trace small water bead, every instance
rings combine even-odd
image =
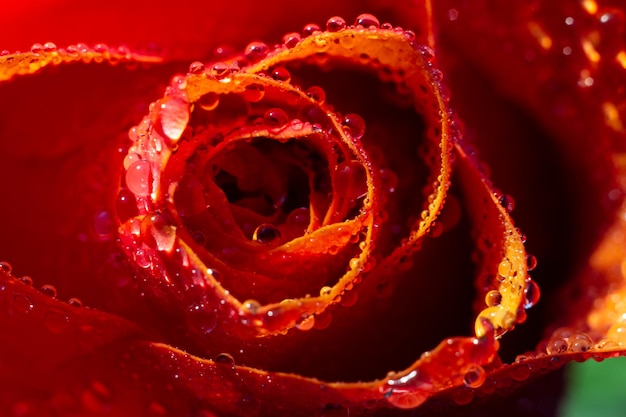
[[[366,127],[365,122],[362,117],[357,114],[352,113],[344,116],[342,121],[342,125],[346,130],[346,134],[354,140],[360,140],[363,136],[365,132]]]
[[[345,161],[338,165],[334,177],[335,189],[335,193],[350,200],[355,200],[363,196],[367,193],[367,174],[365,168],[357,161]]]
[[[328,32],[337,32],[345,28],[347,24],[346,23],[345,19],[342,19],[344,18],[338,16],[334,16],[329,19],[326,23],[326,28]]]
[[[379,28],[380,27],[380,23],[378,19],[374,16],[370,14],[362,14],[357,17],[355,21],[355,25],[360,25],[366,28],[375,27],[375,28]]]
[[[192,74],[202,74],[205,70],[205,64],[199,61],[195,61],[190,64],[188,72]]]
[[[40,43],[36,43],[32,45],[30,49],[30,52],[34,54],[41,54],[39,53],[43,52],[43,45]]]
[[[434,68],[432,69],[431,70],[431,75],[432,79],[436,82],[438,82],[442,81],[443,77],[443,73],[441,70]]]
[[[122,223],[133,217],[137,215],[138,211],[137,208],[136,197],[131,191],[126,188],[121,188],[117,195],[116,206],[117,216]]]
[[[302,35],[305,37],[311,36],[317,32],[321,32],[321,30],[320,26],[314,23],[311,23],[304,26],[302,31]]]
[[[536,257],[530,254],[529,253],[526,257],[527,271],[532,271],[536,268],[537,264],[537,260]]]
[[[287,34],[283,36],[282,40],[286,47],[290,49],[295,47],[300,41],[302,36],[298,33],[294,32]]]
[[[299,330],[303,331],[307,331],[312,329],[314,327],[315,323],[315,317],[313,316],[309,316],[296,323],[295,327]]]
[[[287,114],[283,109],[277,108],[271,108],[265,112],[263,119],[266,124],[267,124],[269,128],[277,128],[282,127],[288,122],[289,118]]]
[[[254,62],[258,61],[266,57],[271,49],[264,43],[260,42],[252,42],[246,46],[244,53],[245,56],[249,61]]]
[[[495,306],[500,305],[500,304],[502,300],[502,295],[499,291],[495,290],[491,290],[486,294],[485,298],[485,302],[487,306]]]
[[[219,104],[220,98],[218,94],[213,92],[208,93],[203,95],[199,98],[197,103],[203,110],[207,111],[211,111],[217,108]]]
[[[254,315],[258,313],[261,307],[260,303],[258,301],[254,300],[250,299],[252,300],[247,300],[242,303],[243,308],[249,313]]]
[[[306,91],[307,96],[309,97],[316,102],[320,104],[324,103],[326,99],[326,93],[322,87],[317,86],[313,86],[309,88]]]
[[[191,329],[197,333],[202,334],[210,334],[216,327],[218,322],[216,310],[202,303],[196,303],[198,304],[193,304],[185,311],[185,318]]]
[[[43,50],[49,53],[58,51],[57,50],[57,45],[52,42],[46,42],[43,46]]]
[[[567,352],[568,348],[569,348],[568,343],[565,339],[560,338],[556,338],[552,337],[548,342],[546,346],[546,352],[550,355],[554,355],[563,353]]]
[[[23,283],[28,286],[32,286],[33,284],[33,279],[29,276],[25,276],[27,275],[20,277],[19,280]]]
[[[465,385],[471,388],[479,388],[484,382],[486,378],[486,373],[484,369],[479,365],[471,365],[465,372],[463,380]]]
[[[585,352],[590,349],[594,345],[591,339],[586,333],[578,332],[573,337],[569,339],[568,344],[568,350],[572,352]]]
[[[173,141],[177,141],[181,136],[188,124],[190,116],[188,103],[178,96],[167,96],[162,99],[159,107],[159,117],[162,129],[166,136]]]
[[[512,271],[512,266],[511,262],[507,259],[504,259],[499,263],[498,268],[498,274],[502,277],[506,278],[509,277]]]
[[[12,266],[10,263],[5,261],[1,261],[0,264],[0,272],[1,272],[7,275],[11,275],[12,270]]]
[[[234,357],[230,354],[225,352],[217,355],[214,361],[217,363],[233,366],[235,365],[235,361]]]
[[[272,70],[271,75],[272,78],[278,81],[286,82],[286,83],[290,82],[291,78],[291,74],[290,73],[286,68],[282,67],[277,67]]]
[[[261,101],[265,95],[265,89],[263,85],[254,83],[246,86],[243,93],[243,96],[246,101],[253,103]]]
[[[127,171],[125,176],[128,189],[136,195],[142,197],[148,196],[150,193],[150,180],[151,174],[150,163],[145,160],[141,160],[132,164]]]
[[[269,244],[275,242],[279,240],[281,236],[279,229],[275,225],[271,224],[262,224],[254,230],[252,239],[260,243],[265,244]]]
[[[43,285],[40,290],[42,294],[52,298],[56,298],[57,294],[57,292],[56,288],[52,285],[46,284],[48,285]]]
[[[499,197],[499,201],[501,205],[507,213],[511,213],[514,210],[515,206],[515,202],[513,198],[509,195],[504,194]]]
[[[78,308],[81,308],[83,305],[82,301],[80,299],[73,297],[74,298],[70,298],[67,302],[70,306]]]
[[[533,279],[528,279],[526,283],[526,287],[524,291],[525,299],[524,309],[528,309],[532,307],[539,301],[540,295],[540,289],[537,283]]]
[[[415,47],[421,54],[425,60],[430,61],[434,60],[435,54],[432,48],[426,45],[419,45]]]

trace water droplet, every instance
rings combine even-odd
[[[572,338],[569,339],[568,344],[569,351],[574,352],[585,352],[590,349],[593,345],[591,338],[585,333],[580,332],[575,334]]]
[[[531,271],[535,269],[537,265],[537,260],[535,256],[529,254],[526,256],[527,270],[527,271]]]
[[[188,72],[192,74],[201,74],[205,71],[205,66],[202,62],[196,61],[190,64]]]
[[[435,58],[435,54],[432,48],[426,45],[418,45],[416,48],[421,54],[426,61],[431,61]]]
[[[555,337],[557,338],[551,338],[548,342],[546,346],[546,352],[550,355],[554,355],[564,353],[568,350],[568,345],[567,341],[561,338]]]
[[[149,162],[145,160],[140,160],[131,165],[126,173],[126,183],[129,189],[136,195],[143,197],[150,195],[150,179],[151,175]]]
[[[432,68],[431,71],[431,76],[433,80],[433,81],[438,82],[442,81],[443,77],[443,73],[441,70],[434,68]]]
[[[320,104],[324,103],[326,99],[326,94],[323,88],[322,88],[318,86],[313,86],[309,88],[306,91],[307,96],[309,97],[316,102]]]
[[[354,140],[360,140],[363,136],[365,132],[365,123],[362,117],[356,114],[348,114],[343,117],[342,125],[346,130],[346,134]]]
[[[57,50],[57,45],[52,42],[47,42],[43,45],[43,49],[44,51],[49,53],[54,52]]]
[[[28,286],[32,286],[33,284],[33,279],[29,276],[23,276],[18,279],[23,283]]]
[[[374,16],[370,14],[362,14],[357,17],[355,21],[355,25],[360,25],[364,27],[364,28],[368,28],[373,27],[378,28],[380,27],[380,23],[378,19]]]
[[[271,75],[272,78],[278,81],[286,82],[286,83],[290,82],[291,78],[291,74],[290,73],[286,68],[282,67],[277,67],[272,70]]]
[[[187,126],[190,117],[188,104],[181,98],[176,96],[168,96],[161,99],[159,109],[159,117],[162,129],[166,136],[173,141],[177,141],[181,136]]]
[[[532,279],[528,279],[526,283],[526,287],[524,291],[525,296],[525,300],[524,309],[528,309],[534,306],[538,301],[540,297],[540,289],[536,282]]]
[[[319,32],[321,32],[321,30],[320,26],[314,23],[309,23],[303,27],[302,34],[305,38],[306,37],[310,36]]]
[[[7,275],[11,275],[12,269],[12,268],[11,264],[5,261],[1,261],[0,264],[0,272],[5,274]]]
[[[254,300],[247,300],[242,304],[244,309],[249,313],[254,315],[258,313],[261,307],[260,303],[258,301]]]
[[[286,124],[289,119],[287,113],[283,110],[279,108],[271,108],[265,112],[263,120],[267,124],[269,128],[278,128],[282,127]]]
[[[30,49],[30,52],[34,54],[41,54],[39,53],[43,52],[43,45],[40,43],[36,43],[32,45]]]
[[[198,103],[203,110],[210,111],[214,110],[219,104],[220,99],[218,94],[212,92],[208,92],[210,93],[205,94],[199,98]]]
[[[54,309],[47,312],[44,319],[44,323],[49,331],[57,334],[62,332],[69,327],[69,318],[68,314],[62,311]]]
[[[508,278],[510,275],[512,271],[512,266],[511,262],[507,259],[504,259],[499,263],[498,268],[498,273],[501,277]]]
[[[514,200],[511,196],[504,194],[499,197],[499,201],[501,205],[507,213],[510,213],[514,210],[515,206],[515,202]]]
[[[75,298],[70,298],[67,302],[70,306],[78,308],[81,308],[83,305],[82,301],[80,299],[73,297]]]
[[[187,322],[192,330],[200,334],[209,334],[217,327],[217,313],[215,309],[210,308],[206,305],[201,303],[191,305],[186,311],[185,316]]]
[[[320,290],[320,295],[324,297],[327,297],[331,295],[332,291],[332,287],[328,286],[323,286]]]
[[[338,165],[334,177],[335,193],[350,200],[355,200],[363,196],[367,193],[367,175],[364,167],[357,161],[345,161]]]
[[[226,78],[232,71],[231,67],[227,64],[223,62],[218,62],[213,64],[210,70],[210,74],[214,77],[219,80]]]
[[[309,316],[296,323],[295,327],[300,330],[303,331],[307,331],[313,328],[315,324],[315,317],[313,316]]]
[[[47,296],[52,298],[56,298],[57,294],[57,292],[56,288],[52,285],[46,284],[48,285],[43,285],[40,290],[41,293]]]
[[[379,174],[382,188],[389,193],[394,193],[398,185],[398,178],[396,174],[390,169],[380,169]]]
[[[235,365],[235,361],[233,357],[233,356],[228,353],[219,353],[215,359],[215,362],[218,363],[233,366]]]
[[[122,223],[126,222],[129,219],[137,215],[138,213],[137,204],[135,195],[131,191],[126,188],[121,188],[117,196],[116,206],[117,216]]]
[[[487,293],[485,297],[485,301],[486,305],[491,307],[492,306],[500,305],[500,304],[502,300],[502,296],[500,292],[496,290],[492,290]]]
[[[471,388],[479,388],[484,382],[486,378],[486,373],[484,369],[479,365],[471,365],[465,372],[463,380],[465,385]]]
[[[264,43],[260,42],[252,42],[246,46],[244,53],[245,57],[250,61],[253,62],[259,61],[267,56],[270,50],[268,46]]]
[[[287,34],[283,36],[283,43],[284,43],[286,47],[290,49],[294,47],[299,43],[301,39],[301,35],[299,33],[293,32]]]
[[[263,85],[254,83],[246,86],[243,95],[244,99],[249,102],[253,103],[258,102],[263,99],[265,93],[265,89]]]
[[[326,27],[327,31],[332,32],[337,32],[345,28],[346,26],[346,22],[343,18],[338,16],[334,16],[327,20]]]

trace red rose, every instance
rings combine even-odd
[[[566,4],[501,9],[491,3],[471,7],[452,1],[394,7],[367,4],[375,16],[328,2],[294,5],[139,5],[130,13],[119,13],[128,6],[90,11],[77,7],[46,14],[46,6],[28,16],[17,5],[0,35],[1,162],[3,194],[0,252],[1,407],[5,415],[388,415],[449,411],[476,400],[458,412],[481,413],[502,401],[488,397],[571,361],[620,355],[623,339],[623,242],[620,140],[623,139],[623,8],[584,2],[570,9]],[[526,310],[540,298],[529,270],[542,286],[544,305],[527,317]],[[21,53],[29,36],[54,40]],[[112,20],[124,30],[110,30]]]

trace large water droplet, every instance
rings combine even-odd
[[[484,382],[486,378],[486,373],[484,369],[479,365],[471,365],[466,371],[464,375],[464,379],[463,380],[465,385],[471,388],[477,388],[481,386]]]
[[[275,67],[271,72],[271,77],[276,80],[288,83],[291,79],[291,74],[286,68],[282,67]]]
[[[126,184],[131,191],[136,195],[143,197],[150,195],[150,178],[151,174],[150,169],[150,163],[145,160],[141,160],[132,164],[126,172]]]
[[[267,124],[269,128],[278,128],[282,127],[286,124],[289,119],[287,113],[283,110],[279,108],[272,108],[265,112],[263,120]]]
[[[0,273],[3,273],[7,275],[11,275],[12,269],[12,268],[11,264],[5,261],[1,261],[0,264]]]
[[[260,42],[253,42],[248,44],[244,52],[246,59],[252,62],[255,62],[262,59],[266,57],[270,50],[268,46],[264,43]]]
[[[197,333],[204,334],[209,334],[214,330],[217,324],[217,314],[216,310],[202,303],[192,304],[186,311],[185,316],[190,328]]]
[[[370,14],[362,14],[357,17],[355,21],[355,25],[360,25],[366,28],[374,27],[378,28],[380,25],[379,19]]]
[[[199,98],[198,103],[203,110],[210,111],[214,110],[219,104],[220,99],[218,94],[213,92],[208,92],[210,93],[205,94]]]
[[[346,22],[343,18],[338,16],[334,16],[327,20],[326,27],[327,31],[332,32],[337,32],[345,28],[346,26]]]
[[[293,32],[287,34],[283,36],[283,42],[288,49],[294,48],[301,40],[301,36],[299,33]]]
[[[52,298],[56,298],[57,294],[57,290],[56,289],[53,285],[46,284],[41,287],[40,292],[45,295]]]
[[[159,117],[162,129],[166,136],[173,141],[177,141],[181,136],[187,126],[190,117],[188,104],[181,98],[176,96],[166,96],[161,100],[159,108]]]
[[[359,140],[364,136],[366,126],[364,121],[362,117],[356,114],[348,114],[343,117],[342,125],[346,131],[346,134],[354,140]]]

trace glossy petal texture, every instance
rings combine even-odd
[[[251,42],[241,56],[222,52],[219,62],[205,60],[214,45],[203,40],[210,36],[240,46],[260,35],[278,41],[278,12],[260,26],[254,6],[238,8],[232,20],[218,20],[194,5],[197,33],[189,32],[189,19],[171,19],[156,36],[143,30],[134,13],[115,17],[130,23],[123,39],[113,30],[103,39],[90,38],[102,20],[83,28],[81,40],[130,43],[143,49],[141,54],[103,44],[59,49],[53,44],[34,45],[30,53],[0,56],[3,98],[2,168],[3,187],[11,202],[2,206],[3,252],[18,272],[52,284],[33,291],[28,276],[16,281],[5,264],[1,277],[2,324],[20,344],[4,344],[2,411],[13,415],[282,415],[396,414],[394,410],[422,406],[417,413],[437,412],[482,397],[572,360],[618,355],[623,341],[623,224],[612,221],[621,200],[623,55],[623,13],[614,6],[585,1],[570,10],[527,4],[508,15],[485,2],[467,7],[452,1],[437,3],[434,13],[439,40],[434,46],[429,7],[419,4],[381,12],[417,32],[395,30],[367,14],[356,19],[364,28],[345,28],[340,18],[332,18],[323,34],[312,25],[277,48]],[[451,98],[480,152],[493,168],[495,182],[509,190],[524,184],[507,170],[508,160],[489,148],[502,137],[495,118],[524,128],[509,136],[509,151],[528,138],[526,119],[508,105],[515,100],[554,140],[563,170],[578,186],[551,210],[572,214],[567,236],[579,244],[555,251],[544,243],[563,241],[533,210],[518,209],[523,228],[545,244],[531,250],[554,267],[560,257],[580,259],[578,279],[561,299],[577,308],[554,322],[560,327],[512,365],[502,367],[497,351],[539,296],[536,284],[528,278],[524,238],[508,216],[514,201],[495,189],[450,109],[437,65],[452,88]],[[150,43],[161,43],[160,56],[198,59],[187,73],[165,81],[184,67],[162,63]],[[121,317],[69,306],[55,299],[74,296]],[[466,75],[489,74],[487,95],[473,90]],[[72,42],[75,28],[55,22],[54,40]],[[85,22],[85,12],[69,3],[62,20]],[[162,18],[158,4],[141,18],[154,24]],[[477,94],[489,109],[490,119],[472,103]],[[37,10],[29,16],[36,28],[47,29]],[[560,266],[554,268],[561,280],[571,275]],[[10,23],[1,28],[12,34],[20,32]],[[29,374],[47,375],[34,384]],[[427,44],[437,47],[437,63]],[[317,14],[331,6],[316,4]]]

